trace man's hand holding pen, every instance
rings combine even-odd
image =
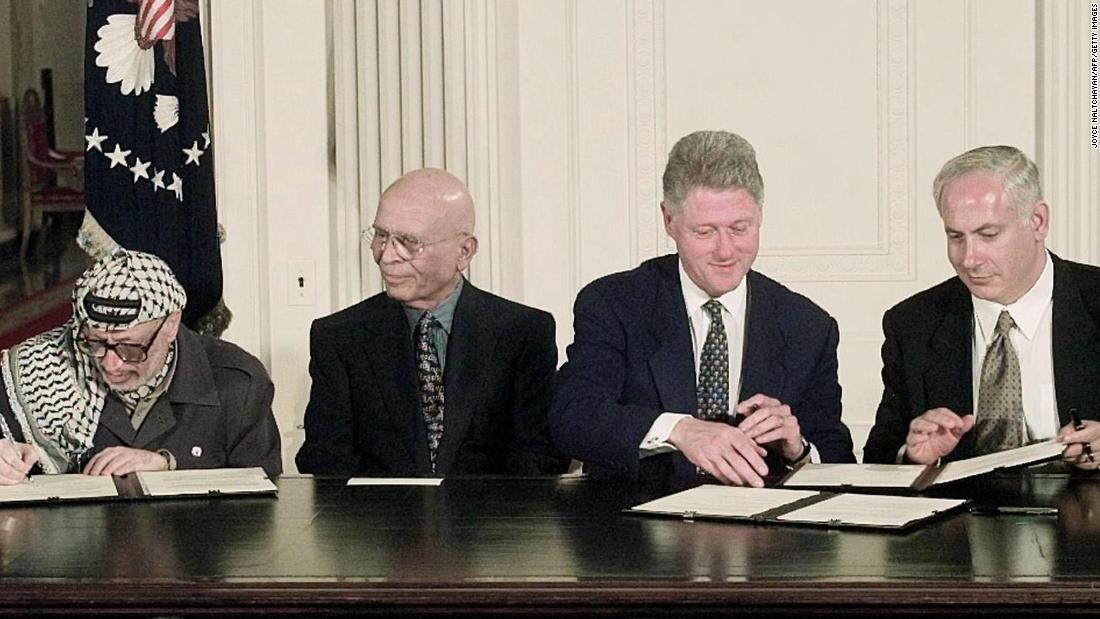
[[[11,485],[19,483],[26,479],[31,469],[38,460],[38,456],[36,451],[30,444],[14,442],[6,438],[0,440],[0,485]]]
[[[1083,421],[1078,414],[1077,409],[1070,409],[1071,423],[1060,429],[1057,440],[1067,445],[1063,453],[1063,460],[1072,465],[1085,470],[1095,470],[1100,468],[1100,461],[1094,453],[1100,446],[1100,423],[1092,420]]]

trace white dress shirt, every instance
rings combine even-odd
[[[743,350],[747,303],[747,285],[745,277],[737,287],[715,299],[722,305],[722,316],[727,338],[729,370],[729,405],[731,413],[738,402],[741,384]],[[712,298],[689,278],[681,261],[678,267],[682,294],[688,316],[694,354],[695,376],[699,375],[700,360],[711,320],[710,315],[703,307]],[[693,415],[674,412],[664,412],[656,419],[639,447],[640,458],[676,450],[668,441],[675,424],[682,419]],[[811,462],[820,462],[816,448],[811,445]]]
[[[1054,269],[1052,260],[1048,252],[1043,272],[1031,289],[1015,302],[1007,306],[973,297],[974,321],[972,344],[972,377],[974,410],[977,410],[982,365],[1001,311],[1007,310],[1017,325],[1010,331],[1009,338],[1017,354],[1021,377],[1025,443],[1052,438],[1057,434],[1060,424],[1056,405],[1052,353],[1051,328],[1054,280]]]

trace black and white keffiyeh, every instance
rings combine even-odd
[[[95,263],[76,282],[73,293],[73,318],[65,325],[31,338],[0,353],[0,368],[8,398],[26,441],[38,449],[42,466],[46,473],[68,472],[77,465],[81,455],[91,447],[108,390],[92,358],[74,344],[85,326],[104,331],[121,331],[152,320],[162,319],[186,306],[186,294],[166,263],[154,255],[120,249]],[[130,409],[156,389],[171,368],[175,347],[174,342],[165,363],[149,381],[133,390],[116,393]]]

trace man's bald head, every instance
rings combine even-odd
[[[374,223],[374,238],[372,248],[390,296],[412,307],[432,309],[450,293],[477,250],[477,239],[473,236],[475,220],[473,201],[464,183],[453,175],[441,169],[427,168],[409,172],[390,185],[382,195]]]
[[[434,168],[425,168],[408,172],[389,186],[381,196],[380,207],[391,207],[397,209],[409,209],[422,211],[426,221],[431,220],[434,224],[433,231],[449,234],[474,234],[475,214],[473,200],[465,184],[459,179],[445,170]]]

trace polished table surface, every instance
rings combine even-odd
[[[1056,516],[950,514],[905,533],[655,518],[621,514],[622,509],[668,491],[583,479],[447,479],[438,487],[345,486],[344,480],[288,476],[278,480],[279,496],[79,503],[0,509],[0,612],[180,614],[299,614],[311,610],[337,612],[591,615],[606,612],[645,614],[862,613],[926,614],[1100,612],[1100,477],[1028,472],[981,478],[951,485],[933,495],[967,497],[980,504],[1057,506]]]

